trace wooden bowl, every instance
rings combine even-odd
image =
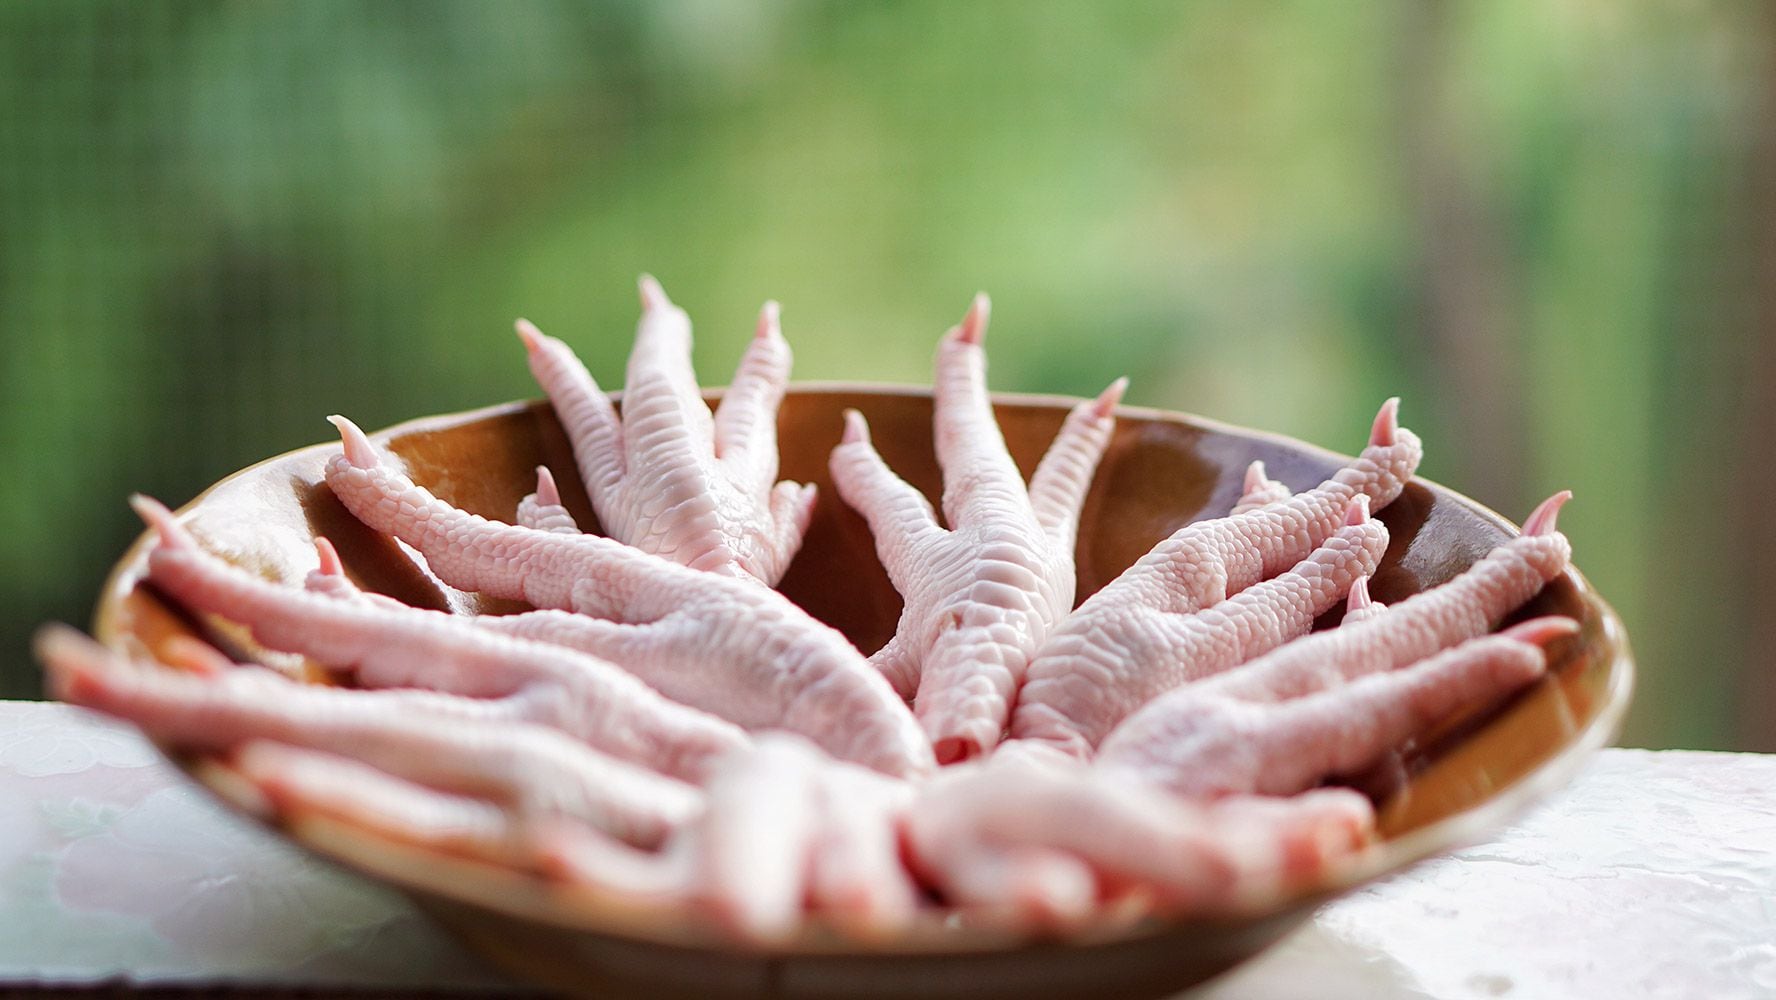
[[[1158,922],[1038,940],[934,919],[894,941],[864,948],[814,926],[777,951],[740,951],[705,928],[623,909],[516,872],[425,851],[314,815],[272,817],[250,788],[216,758],[178,757],[209,788],[324,856],[400,888],[474,949],[523,978],[564,992],[605,997],[1160,997],[1209,978],[1270,945],[1337,893],[1486,835],[1572,777],[1584,759],[1614,736],[1628,701],[1633,667],[1619,619],[1575,571],[1557,580],[1517,617],[1562,612],[1583,622],[1581,633],[1551,649],[1551,674],[1496,711],[1442,728],[1406,753],[1408,779],[1380,803],[1380,841],[1346,867],[1243,918]],[[1315,485],[1347,459],[1301,442],[1172,413],[1125,407],[1084,509],[1078,543],[1079,599],[1093,592],[1180,525],[1225,513],[1236,500],[1248,462],[1263,458],[1271,475],[1297,490]],[[791,389],[780,416],[783,476],[820,484],[821,499],[804,547],[780,588],[869,652],[892,635],[900,606],[862,520],[837,499],[826,470],[847,406],[865,412],[886,461],[933,498],[941,483],[932,450],[929,392],[887,387],[808,384]],[[306,448],[262,462],[218,483],[185,508],[190,528],[206,547],[259,575],[296,587],[316,564],[312,538],[326,534],[358,584],[420,606],[471,614],[518,608],[440,586],[406,548],[358,524],[323,484],[323,464],[337,444]],[[534,488],[534,466],[549,465],[580,524],[595,525],[565,437],[546,403],[530,402],[412,421],[372,437],[447,503],[509,521],[520,498]],[[1387,557],[1371,584],[1376,599],[1391,602],[1450,578],[1516,531],[1506,519],[1442,487],[1416,480],[1379,515],[1393,534]],[[288,655],[264,653],[237,627],[214,619],[196,620],[143,584],[148,538],[128,551],[103,591],[95,631],[111,647],[155,656],[173,634],[198,634],[240,655],[292,663]],[[997,416],[1018,465],[1029,474],[1074,400],[999,395]]]

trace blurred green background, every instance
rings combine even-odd
[[[762,299],[780,298],[800,377],[926,381],[933,342],[979,288],[994,293],[993,387],[1086,395],[1127,372],[1131,402],[1189,410],[1353,451],[1379,399],[1396,392],[1430,448],[1422,472],[1516,517],[1561,486],[1579,494],[1562,521],[1589,576],[1626,617],[1644,673],[1625,743],[1776,750],[1776,535],[1765,507],[1776,485],[1776,8],[1761,3],[1516,0],[1238,5],[1153,3],[58,3],[0,0],[0,658],[0,697],[40,693],[26,638],[47,617],[84,623],[106,568],[140,529],[123,498],[138,489],[177,503],[255,459],[332,436],[321,416],[343,411],[367,426],[537,394],[509,325],[520,314],[574,343],[599,378],[617,385],[635,316],[634,275],[650,269],[698,322],[697,362],[708,383],[725,381]]]

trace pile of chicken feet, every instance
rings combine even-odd
[[[621,417],[567,345],[518,322],[531,367],[569,436],[604,537],[580,532],[546,469],[507,525],[454,509],[411,481],[348,420],[335,418],[344,446],[327,464],[327,484],[355,517],[411,546],[449,586],[527,602],[538,611],[476,618],[413,608],[353,586],[325,539],[302,590],[270,583],[211,554],[163,505],[139,496],[133,504],[158,536],[148,563],[152,584],[187,607],[245,624],[265,647],[305,655],[334,673],[341,686],[305,685],[187,640],[165,651],[183,670],[123,657],[62,626],[46,627],[37,645],[58,696],[126,719],[173,746],[222,752],[279,810],[329,816],[408,842],[534,872],[567,890],[668,909],[755,945],[786,940],[812,918],[859,940],[888,939],[933,910],[1032,932],[1133,915],[1225,912],[1315,878],[1366,843],[1374,820],[1369,799],[1327,780],[1361,772],[1428,727],[1506,696],[1545,671],[1544,644],[1577,628],[1570,618],[1543,618],[1492,631],[1568,564],[1569,544],[1554,526],[1565,492],[1538,507],[1521,532],[1452,581],[1384,609],[1365,589],[1388,541],[1375,512],[1401,493],[1422,453],[1387,402],[1360,456],[1316,488],[1293,496],[1255,464],[1230,515],[1186,525],[1075,609],[1074,545],[1079,511],[1113,426],[1123,380],[1073,410],[1027,486],[1008,454],[985,389],[985,296],[937,348],[933,432],[944,479],[942,516],[880,459],[862,415],[850,411],[829,468],[842,499],[866,518],[904,608],[895,637],[869,657],[773,589],[798,549],[816,499],[813,487],[777,481],[776,416],[792,363],[774,304],[766,305],[731,386],[712,415],[691,372],[689,319],[647,277]],[[1309,635],[1316,616],[1348,601],[1341,626]]]

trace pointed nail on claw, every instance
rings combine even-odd
[[[1096,399],[1092,413],[1094,417],[1100,419],[1110,416],[1123,397],[1129,384],[1129,379],[1125,377],[1119,377],[1108,386]]]
[[[844,428],[841,440],[842,444],[868,442],[870,438],[867,424],[861,413],[855,409],[846,409],[844,413]]]
[[[977,294],[957,331],[956,338],[958,342],[966,344],[980,344],[984,337],[990,314],[991,305],[990,300],[986,293],[982,292]]]
[[[1537,507],[1524,523],[1522,534],[1529,536],[1553,534],[1556,530],[1557,515],[1561,509],[1573,496],[1571,490],[1563,490],[1550,497]]]
[[[340,431],[344,453],[349,463],[355,467],[365,469],[374,468],[379,462],[376,451],[363,431],[349,419],[339,415],[331,415],[327,419]]]
[[[1366,494],[1359,494],[1352,499],[1345,512],[1344,524],[1349,527],[1366,523],[1370,516],[1370,500]]]
[[[1256,492],[1264,487],[1268,481],[1267,470],[1263,460],[1255,460],[1247,467],[1241,492],[1248,495]]]
[[[1400,403],[1400,397],[1390,397],[1381,407],[1373,423],[1370,441],[1371,446],[1386,447],[1391,446],[1395,443],[1398,426],[1398,411]]]
[[[1575,619],[1564,616],[1547,616],[1526,621],[1503,630],[1500,634],[1525,643],[1542,646],[1556,639],[1577,634],[1580,630],[1580,623]]]
[[[1360,574],[1353,582],[1347,595],[1347,613],[1357,611],[1371,607],[1373,603],[1368,587],[1369,576]]]
[[[343,576],[343,565],[336,549],[329,540],[324,537],[318,536],[313,540],[319,563],[319,571],[322,575],[331,576]]]
[[[650,311],[658,307],[672,304],[660,284],[651,274],[644,274],[639,277],[638,282],[641,304],[644,311]]]
[[[129,502],[132,508],[144,522],[158,532],[161,546],[166,549],[183,548],[189,543],[189,536],[177,520],[171,510],[154,498],[139,493],[130,495]]]
[[[515,330],[529,353],[535,353],[542,348],[544,341],[544,336],[538,328],[528,320],[521,318],[515,321]]]
[[[557,483],[547,466],[539,465],[536,470],[537,478],[536,498],[539,505],[546,506],[561,506],[561,500]]]

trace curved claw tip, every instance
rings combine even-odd
[[[326,419],[340,431],[345,456],[348,462],[355,467],[363,469],[375,468],[379,463],[377,453],[366,435],[355,423],[340,415],[334,414]]]
[[[1570,490],[1562,490],[1541,503],[1524,522],[1522,533],[1527,536],[1545,535],[1555,533],[1557,519],[1560,509],[1574,496]]]
[[[1241,491],[1246,494],[1254,493],[1264,488],[1268,481],[1267,470],[1263,460],[1255,460],[1247,467]]]
[[[130,496],[129,503],[132,508],[145,523],[158,532],[160,547],[168,549],[181,548],[187,545],[189,537],[171,510],[159,501],[144,494],[137,493]]]
[[[657,279],[650,274],[644,273],[638,277],[638,286],[641,304],[644,312],[661,306],[670,305],[670,301]]]
[[[1129,379],[1125,376],[1115,380],[1099,394],[1095,401],[1093,412],[1093,416],[1100,419],[1110,416],[1123,397],[1129,384]]]
[[[1360,574],[1353,582],[1347,595],[1347,611],[1354,611],[1372,606],[1373,601],[1368,588],[1369,576]]]
[[[1515,625],[1502,631],[1501,635],[1523,642],[1539,646],[1544,646],[1555,639],[1577,634],[1581,627],[1578,621],[1569,617],[1556,615],[1537,618]]]
[[[844,428],[841,440],[841,444],[868,443],[870,438],[867,422],[861,413],[855,409],[845,409],[844,414]]]
[[[1396,396],[1390,398],[1383,403],[1372,425],[1370,446],[1385,447],[1391,446],[1395,443],[1398,427],[1398,412],[1401,398]]]
[[[986,293],[981,292],[976,295],[956,332],[956,339],[959,343],[979,345],[983,340],[990,316],[991,306],[990,299]]]
[[[328,576],[340,576],[344,573],[342,561],[336,549],[330,541],[323,536],[317,536],[314,540],[314,545],[319,563],[318,573]]]
[[[520,318],[515,321],[514,326],[517,334],[528,352],[533,354],[542,349],[544,342],[544,336],[536,326],[526,319]]]
[[[1344,524],[1348,526],[1362,525],[1370,519],[1370,498],[1365,494],[1357,494],[1347,506],[1345,513]]]
[[[767,300],[761,308],[755,335],[755,339],[766,339],[781,335],[780,324],[781,306],[776,300]]]
[[[537,481],[536,496],[538,504],[545,506],[561,506],[561,500],[557,483],[548,467],[540,464],[536,469]]]

